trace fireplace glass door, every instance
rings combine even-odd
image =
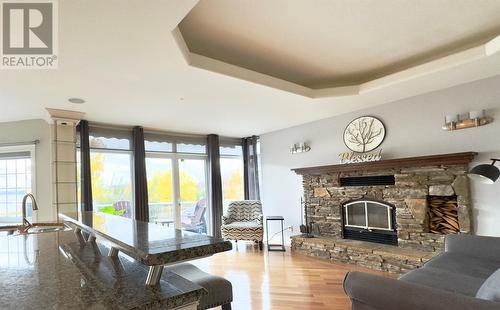
[[[346,225],[348,226],[355,227],[364,228],[367,226],[366,215],[365,203],[363,202],[357,202],[346,205],[346,217],[347,221]]]
[[[345,226],[350,227],[361,228],[369,230],[373,229],[382,230],[393,230],[392,219],[392,212],[391,214],[392,207],[386,204],[373,201],[357,201],[349,203],[344,206],[345,210]]]

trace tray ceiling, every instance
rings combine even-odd
[[[445,0],[435,1],[425,0],[403,1],[322,0],[314,1],[303,0],[245,1],[223,0],[213,1],[201,0],[179,24],[179,30],[186,47],[191,55],[200,56],[294,84],[303,89],[305,95],[313,97],[307,90],[358,85],[412,68],[485,44],[500,34],[500,0]],[[239,77],[236,69],[227,70],[212,68],[216,71]],[[218,67],[204,64],[199,67]],[[348,89],[348,93],[356,93],[356,90]],[[198,61],[189,61],[195,66]]]

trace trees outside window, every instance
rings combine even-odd
[[[241,146],[236,145],[231,148],[227,147],[221,147],[221,156],[220,161],[223,196],[223,207],[225,212],[230,202],[240,200],[244,200],[244,192],[243,159]]]
[[[243,160],[240,158],[221,158],[221,171],[223,194],[224,206],[226,207],[231,201],[240,200],[244,200],[243,170]]]
[[[94,210],[111,214],[124,216],[129,218],[133,218],[133,191],[132,186],[131,159],[131,154],[127,152],[109,152],[92,150],[90,155],[91,165],[92,194]]]

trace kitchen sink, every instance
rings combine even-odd
[[[71,228],[67,226],[62,223],[34,223],[24,234],[33,234],[52,232],[60,231],[64,231],[71,230]],[[23,232],[19,232],[19,234],[23,234],[24,233]]]
[[[26,231],[22,231],[23,225],[18,225],[6,226],[0,227],[0,232],[5,231],[10,235],[11,234],[17,235],[32,234],[44,233],[60,231],[67,231],[72,229],[62,223],[35,223]]]
[[[55,226],[51,227],[43,226],[33,226],[35,227],[31,227],[27,232],[27,234],[33,234],[50,232],[61,231],[71,230],[71,228],[64,226]]]

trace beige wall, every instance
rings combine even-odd
[[[38,140],[41,142],[36,145],[36,196],[39,208],[36,221],[49,221],[56,220],[56,213],[52,201],[52,186],[51,153],[51,126],[44,120],[36,119],[34,120],[27,120],[21,121],[0,123],[0,144],[5,143],[14,143]]]
[[[265,215],[283,215],[288,225],[293,225],[296,230],[301,223],[300,200],[302,193],[301,177],[289,170],[293,168],[339,163],[338,154],[347,150],[343,142],[342,135],[346,125],[354,118],[364,115],[378,116],[385,124],[388,133],[381,147],[384,159],[470,151],[480,152],[474,164],[487,161],[492,157],[500,157],[500,76],[434,92],[343,115],[322,120],[262,135],[261,139],[263,208]],[[500,236],[500,195],[500,180],[493,185],[485,185],[472,182],[472,190],[474,225],[474,230],[476,234]],[[482,127],[451,132],[443,131],[441,127],[447,114],[462,113],[478,109],[486,109],[495,120],[492,124]],[[291,155],[289,152],[289,145],[307,140],[311,146],[311,152]]]

